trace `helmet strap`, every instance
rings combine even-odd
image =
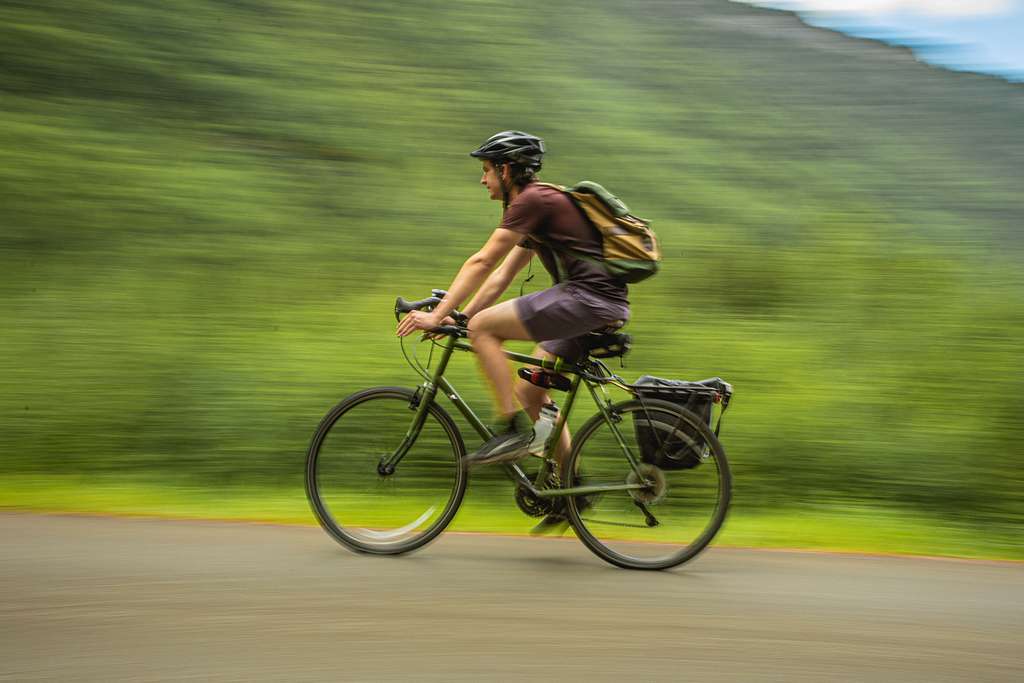
[[[503,208],[503,212],[508,208],[509,202],[509,190],[504,180],[503,173],[504,168],[508,168],[511,176],[511,169],[506,162],[501,164],[502,165],[496,167],[496,172],[502,192]]]

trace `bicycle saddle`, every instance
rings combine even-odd
[[[620,357],[629,352],[632,342],[631,335],[613,331],[617,329],[621,329],[622,325],[615,327],[608,327],[589,333],[584,340],[584,345],[587,349],[590,356],[600,359]]]

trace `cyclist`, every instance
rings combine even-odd
[[[412,312],[399,323],[396,334],[403,336],[452,322],[448,317],[475,289],[477,293],[462,311],[469,317],[468,332],[482,370],[494,391],[499,418],[496,435],[468,457],[470,464],[509,462],[525,456],[541,406],[550,401],[547,390],[522,380],[514,384],[511,365],[501,349],[507,340],[531,340],[540,342],[535,354],[550,359],[560,357],[573,363],[586,353],[581,337],[596,329],[624,324],[629,315],[626,285],[607,274],[598,261],[602,257],[601,237],[567,196],[557,189],[536,182],[546,148],[542,139],[524,132],[511,130],[496,133],[470,154],[482,162],[483,172],[480,183],[486,187],[492,200],[503,201],[503,218],[482,248],[465,261],[440,304],[431,312]],[[556,282],[548,289],[494,304],[535,253]],[[562,460],[568,455],[569,433],[563,431],[556,454]]]

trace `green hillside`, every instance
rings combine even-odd
[[[465,154],[496,129],[521,128],[545,137],[551,150],[542,175],[553,182],[598,179],[652,221],[667,250],[663,274],[632,290],[635,348],[621,374],[698,378],[721,374],[738,392],[722,430],[736,475],[735,520],[766,516],[907,514],[932,524],[932,552],[957,551],[964,537],[985,536],[987,554],[1022,557],[1024,373],[1020,370],[1024,313],[1021,225],[1024,205],[1024,88],[989,77],[943,71],[917,63],[908,51],[805,26],[789,14],[715,0],[622,3],[348,2],[85,0],[79,3],[7,2],[0,6],[0,364],[0,468],[10,505],[75,506],[73,500],[27,500],[23,483],[41,488],[59,474],[218,491],[297,487],[307,440],[324,410],[357,387],[414,383],[393,335],[392,300],[444,286],[495,225],[501,208],[478,186],[479,166]],[[453,378],[469,399],[488,402],[470,358],[460,358]],[[483,475],[473,487],[499,487],[500,476]]]

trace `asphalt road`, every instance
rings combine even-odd
[[[957,561],[717,549],[670,573],[631,572],[606,565],[573,539],[533,539],[449,534],[411,557],[381,558],[352,555],[315,528],[199,522],[48,516],[0,513],[0,680],[154,680],[542,680],[1024,681],[1024,565]]]

